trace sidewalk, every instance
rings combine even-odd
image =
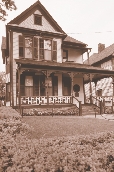
[[[96,115],[96,119],[102,119],[112,121],[114,121],[114,114],[103,114],[101,115]],[[83,116],[83,118],[95,118],[95,115],[85,115],[87,116]]]

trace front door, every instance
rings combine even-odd
[[[71,81],[70,77],[65,76],[64,75],[62,79],[63,91],[63,96],[70,96],[71,94]]]
[[[45,96],[46,94],[45,80],[45,76],[43,75],[38,75],[34,76],[34,96]]]

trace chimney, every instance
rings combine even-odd
[[[99,43],[98,46],[98,53],[99,53],[105,49],[105,44]]]

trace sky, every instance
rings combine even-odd
[[[53,17],[54,19],[67,34],[72,37],[87,44],[89,48],[92,48],[90,55],[91,55],[98,52],[98,44],[101,43],[105,44],[105,48],[106,47],[114,43],[114,0],[39,0],[42,4]],[[15,3],[17,7],[17,11],[8,12],[7,20],[5,22],[1,21],[0,22],[0,44],[1,46],[1,42],[2,36],[5,36],[5,26],[7,23],[18,15],[34,3],[37,1],[35,0],[27,0],[26,3],[22,0],[15,0]],[[5,71],[5,68],[3,64],[2,65],[2,61],[1,50],[0,52],[0,71]]]

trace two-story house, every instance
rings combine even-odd
[[[83,54],[86,53],[89,55],[90,48],[88,48],[86,44],[75,39],[67,35],[57,23],[41,3],[38,1],[35,3],[11,21],[6,25],[6,38],[2,38],[6,40],[6,48],[5,52],[3,56],[3,60],[6,65],[6,105],[10,104],[9,105],[15,108],[19,106],[42,106],[46,105],[50,106],[54,104],[57,105],[67,105],[72,104],[77,102],[78,99],[83,105],[85,101],[84,86],[84,82],[88,82],[91,78],[92,73],[93,80],[102,75],[113,75],[113,71],[108,70],[95,67],[89,65],[83,64]]]
[[[111,45],[105,48],[105,44],[98,43],[98,53],[95,53],[90,56],[89,59],[84,62],[84,64],[88,64],[93,66],[96,67],[100,67],[104,69],[114,70],[114,44]],[[105,76],[104,78],[94,81],[96,82],[91,82],[92,88],[92,95],[98,97],[100,99],[104,99],[106,104],[109,106],[113,106],[114,98],[114,80],[113,76]],[[90,97],[89,96],[89,84],[86,84],[85,87],[86,98]]]

